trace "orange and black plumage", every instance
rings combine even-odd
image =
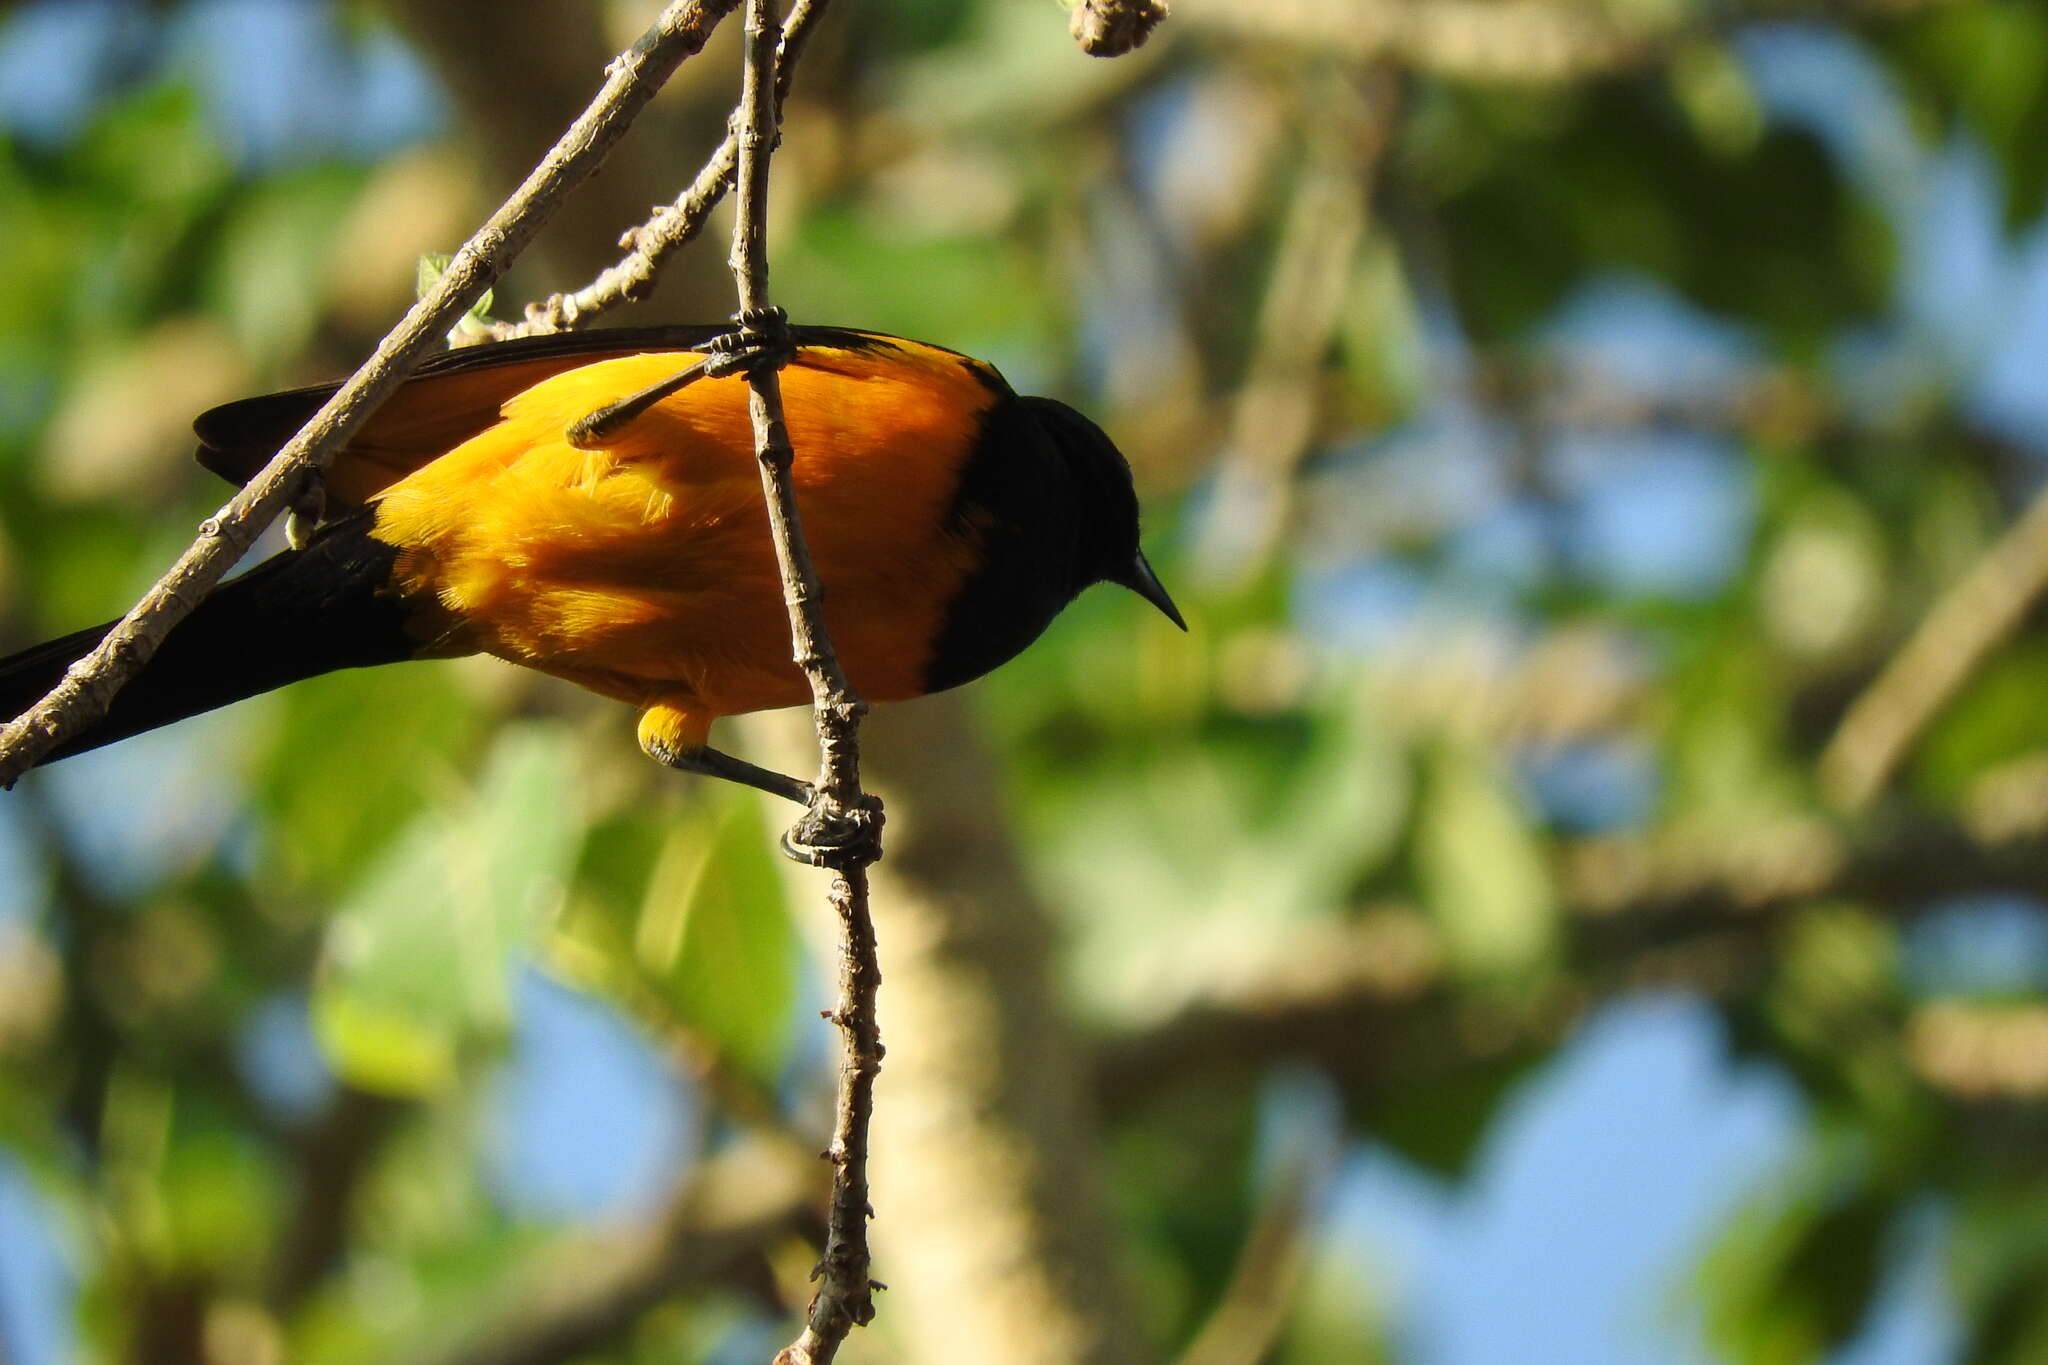
[[[570,442],[577,420],[678,371],[722,329],[669,327],[566,333],[453,352],[425,364],[337,456],[323,482],[331,518],[303,549],[284,552],[223,585],[177,628],[100,724],[57,749],[59,758],[333,669],[482,652],[551,674],[640,708],[642,745],[662,760],[798,795],[795,785],[708,749],[707,736],[718,717],[808,701],[808,684],[793,663],[741,377],[700,379],[587,449]],[[967,682],[1016,655],[1084,588],[1100,580],[1125,584],[1180,620],[1138,548],[1138,507],[1125,460],[1095,424],[1063,403],[1017,395],[991,366],[936,346],[841,328],[799,328],[781,386],[796,458],[791,472],[833,642],[854,689],[875,702],[905,699]],[[333,390],[323,386],[239,401],[198,418],[201,463],[236,482],[246,481]],[[103,625],[0,660],[0,714],[18,715],[106,632]]]

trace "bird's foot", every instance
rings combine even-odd
[[[734,329],[713,338],[703,346],[705,358],[686,366],[673,375],[624,398],[588,412],[571,424],[566,434],[569,444],[579,449],[598,449],[655,405],[701,379],[751,373],[761,367],[778,369],[790,362],[795,352],[794,338],[785,313],[779,308],[745,310],[733,316]]]
[[[733,315],[734,329],[712,339],[704,348],[711,354],[706,371],[715,375],[751,372],[762,367],[778,369],[790,362],[795,354],[794,336],[785,311],[778,307],[743,310]]]
[[[326,492],[323,474],[317,467],[308,467],[302,475],[300,486],[287,506],[285,518],[285,532],[288,548],[302,551],[311,540],[325,514]]]
[[[842,871],[872,863],[881,856],[882,806],[877,798],[863,794],[856,805],[848,807],[819,793],[809,802],[803,815],[780,839],[783,853],[796,862]]]

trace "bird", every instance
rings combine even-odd
[[[728,327],[672,325],[544,334],[446,352],[425,362],[345,445],[320,476],[321,523],[306,541],[219,585],[168,637],[99,721],[53,748],[47,763],[329,671],[482,653],[551,675],[639,709],[639,746],[659,762],[806,802],[810,787],[710,746],[711,725],[727,716],[809,702],[808,681],[796,665],[762,491],[743,374],[701,378],[622,419],[621,406],[717,347]],[[1098,425],[1064,402],[1017,394],[993,366],[941,346],[848,327],[792,326],[780,381],[794,455],[790,478],[823,595],[825,625],[850,684],[863,699],[889,703],[951,688],[980,677],[1023,651],[1082,590],[1100,581],[1125,586],[1184,629],[1188,627],[1139,546],[1139,509],[1128,462]],[[332,383],[229,402],[195,419],[201,465],[243,485],[336,389]],[[19,716],[113,627],[107,622],[0,659],[0,715]]]

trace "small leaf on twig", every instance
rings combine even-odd
[[[458,346],[495,336],[498,323],[489,315],[495,291],[486,290],[448,333],[449,344]],[[416,273],[416,296],[424,298],[448,268],[453,258],[449,253],[429,252],[419,256]]]

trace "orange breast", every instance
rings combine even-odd
[[[792,661],[786,616],[763,504],[744,380],[702,380],[658,405],[597,452],[570,447],[563,433],[583,414],[668,376],[692,358],[669,353],[607,359],[544,380],[506,404],[503,421],[378,493],[377,537],[401,548],[397,579],[406,592],[428,595],[454,618],[459,644],[557,674],[621,699],[711,717],[808,701],[808,686]],[[782,374],[800,515],[825,593],[826,622],[854,687],[876,701],[920,694],[930,648],[945,608],[974,564],[974,547],[949,517],[961,467],[984,414],[1005,390],[991,372],[950,353],[906,342],[869,350],[809,348]]]

